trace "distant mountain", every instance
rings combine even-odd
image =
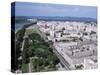
[[[97,22],[97,20],[93,18],[80,17],[62,17],[56,16],[58,17],[52,17],[40,16],[36,17],[38,16],[32,16],[34,17],[30,17],[32,18],[40,20],[44,20],[55,21],[73,21],[86,22]]]
[[[16,17],[16,19],[21,19],[19,20],[23,19],[21,20],[25,19],[24,20],[31,18],[32,19],[42,20],[49,21],[72,21],[85,22],[96,22],[97,24],[97,19],[85,17],[66,17],[68,16],[62,17],[58,16],[54,17],[44,16],[29,16],[27,17],[23,16],[19,16],[21,17]]]

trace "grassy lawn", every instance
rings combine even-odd
[[[39,32],[37,28],[32,28],[34,29],[26,29],[25,34],[26,35],[28,35],[34,33],[39,33],[40,31]]]
[[[26,29],[25,34],[28,35],[33,33],[34,32],[36,31],[33,29]]]
[[[22,64],[22,72],[25,73],[29,72],[29,69],[28,64]]]

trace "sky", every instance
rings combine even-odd
[[[93,6],[86,6],[72,5],[68,5],[56,4],[52,4],[38,3],[24,2],[16,2],[15,7],[15,15],[18,16],[46,16],[53,17],[57,16],[64,17],[66,16],[71,17],[84,17],[93,18],[97,18],[97,7]]]

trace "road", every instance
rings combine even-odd
[[[21,51],[23,51],[24,47],[25,40],[23,40],[22,44]]]
[[[52,45],[53,51],[57,56],[62,64],[63,64],[66,70],[71,70],[70,67],[69,63],[65,60],[63,56],[56,50],[58,49],[54,49],[56,48]]]

